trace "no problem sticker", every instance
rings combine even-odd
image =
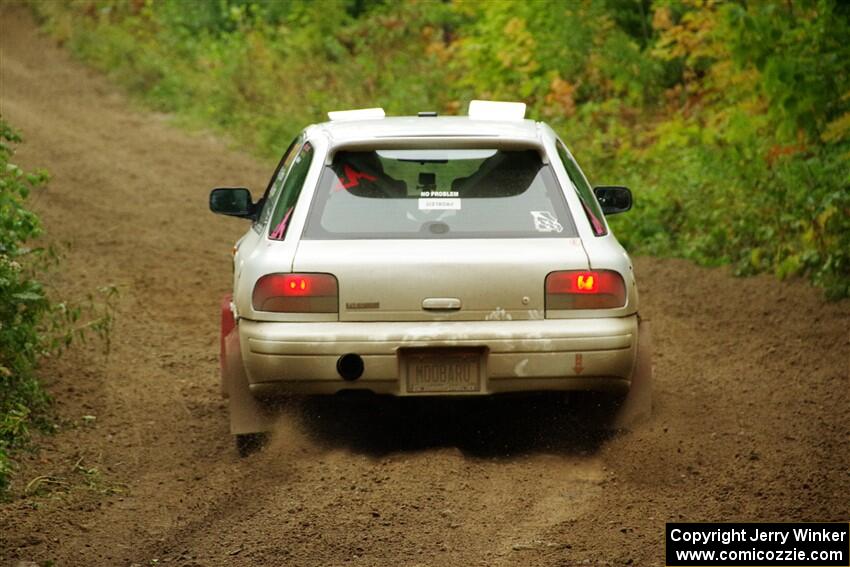
[[[461,210],[461,198],[429,197],[421,197],[418,201],[418,206],[419,210]]]

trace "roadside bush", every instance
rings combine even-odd
[[[51,310],[51,306],[34,274],[33,251],[25,244],[41,233],[40,222],[35,214],[25,208],[24,203],[30,192],[46,183],[47,175],[43,172],[27,173],[9,161],[13,154],[13,144],[21,141],[19,135],[4,121],[0,118],[0,494],[6,486],[10,469],[9,451],[20,448],[27,441],[29,428],[33,425],[45,425],[44,416],[48,401],[34,374],[36,362],[46,346],[39,329]]]
[[[637,194],[635,211],[611,221],[620,238],[636,253],[682,256],[704,264],[732,264],[739,275],[767,271],[780,277],[806,275],[832,298],[850,296],[850,46],[850,5],[832,0],[801,0],[797,2],[717,2],[710,0],[630,0],[506,2],[383,2],[379,0],[220,0],[215,2],[79,0],[69,3],[34,3],[50,32],[81,58],[104,71],[155,108],[172,113],[193,124],[218,128],[267,156],[277,156],[303,124],[324,120],[327,109],[383,106],[392,114],[411,114],[424,109],[457,115],[471,98],[524,100],[532,117],[547,120],[573,148],[589,176],[599,183],[629,183]]]
[[[50,298],[39,278],[60,260],[51,248],[30,248],[29,243],[43,233],[38,217],[26,207],[26,201],[32,191],[40,189],[49,180],[45,171],[26,172],[12,162],[14,146],[22,141],[20,135],[0,116],[0,498],[7,489],[12,467],[11,453],[26,447],[32,428],[48,431],[54,429],[49,415],[50,399],[41,386],[36,373],[38,361],[45,356],[55,356],[74,343],[84,342],[92,335],[99,339],[106,352],[109,348],[117,289],[113,286],[106,286],[74,303]]]

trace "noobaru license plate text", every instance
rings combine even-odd
[[[478,353],[439,354],[413,354],[409,356],[407,378],[408,392],[415,393],[479,392],[480,387],[479,376],[480,366]]]

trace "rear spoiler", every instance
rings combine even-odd
[[[524,119],[526,110],[526,104],[521,102],[507,102],[480,100],[472,100],[469,104],[468,115],[471,119],[484,120],[495,120],[504,121],[511,120],[520,121]]]
[[[383,119],[385,116],[385,112],[383,108],[378,107],[376,108],[358,109],[337,111],[332,111],[328,112],[328,116],[329,120],[334,121],[360,120],[379,119]]]
[[[481,120],[520,121],[524,119],[526,111],[526,104],[522,102],[509,102],[482,100],[473,100],[469,102],[468,115],[471,119]],[[371,108],[333,111],[328,112],[328,118],[332,121],[383,119],[386,115],[384,109],[380,107]],[[436,116],[436,112],[425,112],[418,115],[427,117]]]
[[[544,165],[549,163],[544,147],[541,141],[531,138],[511,138],[500,136],[457,136],[436,135],[432,136],[398,137],[375,138],[343,142],[332,147],[328,152],[325,161],[326,165],[331,165],[336,151],[370,151],[392,149],[436,149],[468,149],[534,150],[538,152]]]

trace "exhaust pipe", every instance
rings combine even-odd
[[[337,362],[336,367],[339,374],[345,381],[354,381],[362,376],[364,369],[364,363],[362,359],[359,355],[353,353],[349,353],[340,357]]]

